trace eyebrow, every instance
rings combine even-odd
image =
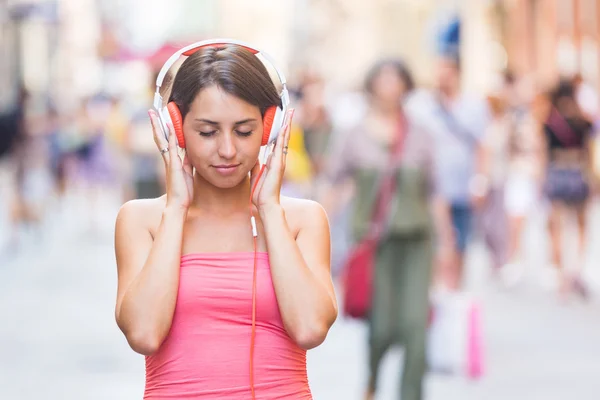
[[[206,119],[195,119],[195,121],[201,122],[206,124],[218,126],[219,124],[218,122]],[[253,118],[249,118],[247,119],[241,120],[234,123],[234,125],[240,125],[245,124],[250,122],[254,122],[257,120]]]

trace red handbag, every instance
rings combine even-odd
[[[388,214],[388,209],[396,189],[396,183],[394,169],[402,152],[405,136],[405,119],[401,118],[398,138],[396,145],[391,154],[391,161],[388,168],[380,179],[378,191],[367,235],[354,246],[347,259],[344,266],[343,284],[344,288],[343,307],[344,314],[352,318],[363,319],[367,318],[370,311],[373,280],[373,273],[375,265],[375,258],[378,245]]]

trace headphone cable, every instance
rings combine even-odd
[[[252,229],[254,254],[253,270],[252,303],[252,321],[251,334],[250,353],[249,370],[251,395],[253,400],[255,400],[254,375],[254,353],[256,330],[256,294],[257,272],[257,237],[258,235],[255,218],[253,214],[253,209],[252,200],[254,192],[267,164],[263,164],[261,167],[255,182],[251,190],[250,203],[250,212]]]

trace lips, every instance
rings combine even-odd
[[[216,170],[219,173],[223,175],[228,175],[234,173],[241,164],[230,164],[228,165],[217,165],[213,166]]]

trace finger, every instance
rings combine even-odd
[[[272,152],[268,155],[267,160],[265,166],[266,170],[272,169],[271,168],[273,162],[273,158],[275,157],[275,152]]]
[[[284,120],[282,125],[281,130],[276,141],[275,152],[275,153],[280,154],[282,153],[283,148],[285,144],[285,134],[289,125],[289,113],[288,111],[284,117]]]
[[[271,163],[276,163],[272,165],[270,163],[269,168],[276,165],[283,166],[284,153],[283,155],[284,148],[287,144],[286,143],[286,133],[289,129],[289,125],[290,121],[289,119],[290,115],[289,110],[286,114],[274,147],[273,151],[270,156],[272,155],[275,160],[271,161]]]
[[[284,119],[285,123],[282,127],[282,130],[279,138],[279,142],[276,151],[276,158],[275,162],[277,164],[272,166],[275,168],[276,167],[282,170],[285,168],[286,153],[288,152],[288,147],[291,128],[291,117],[293,114],[293,110],[289,110],[286,114]]]
[[[193,176],[193,168],[189,160],[187,153],[184,155],[183,164],[183,168],[185,172],[191,176]]]
[[[292,122],[295,110],[293,109],[292,109],[288,111],[288,122],[286,128],[284,132],[284,146],[283,148],[287,153],[288,149],[291,136],[291,132]],[[284,155],[283,153],[283,168],[285,168],[285,163],[287,158],[285,153]]]
[[[150,119],[151,124],[155,143],[165,163],[168,164],[169,160],[168,154],[161,151],[163,149],[168,147],[168,144],[162,133],[162,129],[160,125],[161,124],[159,120],[157,115],[154,110],[149,110],[148,112]]]
[[[149,110],[148,113],[150,120],[153,132],[153,136],[155,143],[159,149],[159,150],[165,148],[167,145],[167,141],[161,127],[161,124],[157,114],[154,110]]]
[[[288,113],[289,117],[286,131],[285,132],[285,139],[284,147],[288,147],[290,139],[291,135],[291,131],[292,123],[295,111],[295,109],[291,109]]]
[[[175,134],[173,126],[170,122],[167,125],[169,130],[168,143],[168,152],[171,162],[174,162],[178,156],[177,151],[177,146]],[[182,165],[180,161],[178,165]]]

